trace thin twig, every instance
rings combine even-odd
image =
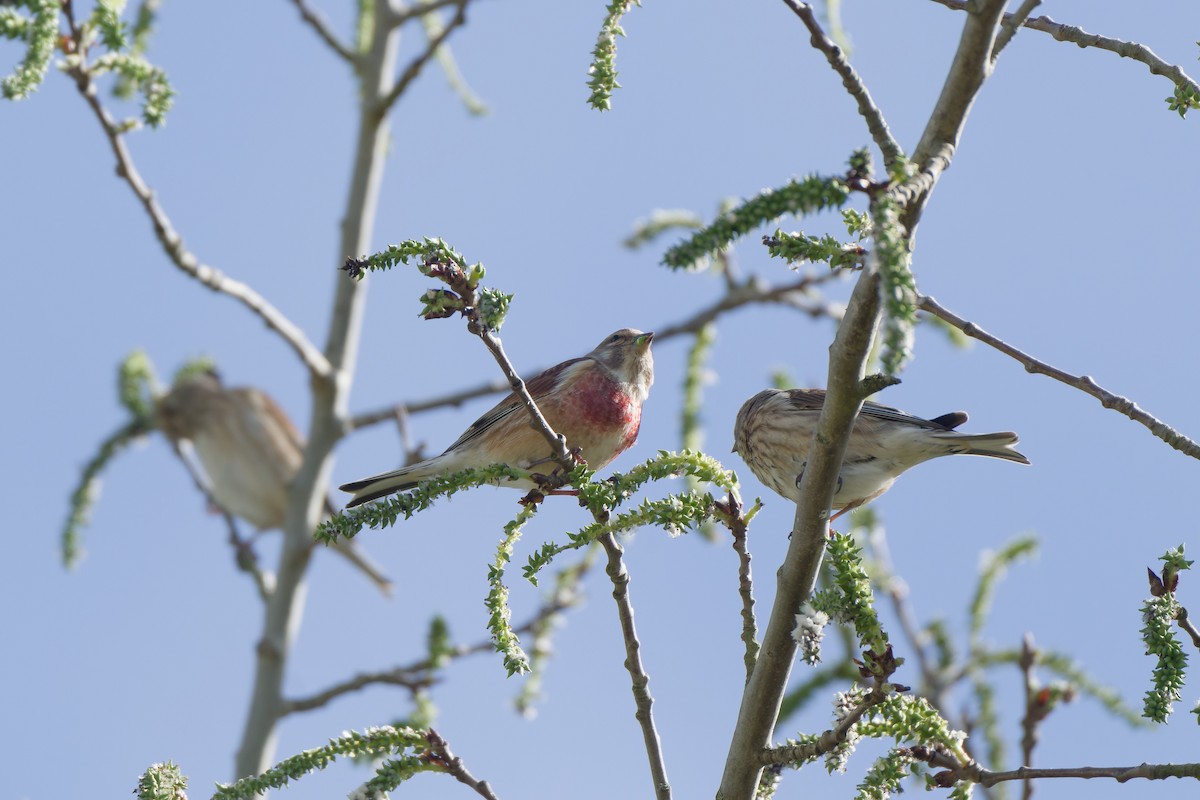
[[[438,35],[428,39],[425,50],[415,57],[410,62],[375,108],[375,112],[380,118],[384,116],[418,76],[425,66],[436,54],[440,46],[446,41],[453,31],[466,23],[466,8],[468,0],[456,0],[457,9],[455,14]]]
[[[1029,17],[1033,10],[1041,4],[1041,0],[1025,0],[1015,13],[1004,15],[998,35],[993,49],[991,58],[994,63],[1002,51],[1012,39],[1018,30]]]
[[[499,800],[488,783],[477,779],[467,770],[462,760],[451,752],[445,739],[431,728],[425,735],[430,747],[430,753],[439,761],[445,765],[447,773],[488,800]]]
[[[949,785],[955,781],[966,780],[988,787],[1007,781],[1058,778],[1075,778],[1079,779],[1110,778],[1121,784],[1133,779],[1162,780],[1169,778],[1191,778],[1200,780],[1200,763],[1170,764],[1156,764],[1144,763],[1134,766],[1054,768],[1035,768],[1024,766],[1013,770],[994,772],[983,768],[976,762],[961,764],[946,752],[922,747],[914,747],[909,749],[913,757],[925,761],[931,765],[948,770],[945,775],[934,776],[939,784]]]
[[[428,0],[428,2],[420,2],[410,7],[402,7],[400,3],[393,1],[389,23],[392,27],[397,27],[411,20],[461,2],[461,0]]]
[[[373,685],[390,685],[403,687],[413,691],[431,686],[435,682],[432,673],[436,665],[429,657],[408,664],[385,670],[361,673],[314,694],[284,702],[280,716],[319,708],[344,695],[359,691]],[[552,599],[546,603],[523,624],[514,628],[514,633],[518,635],[532,631],[538,624],[577,604],[570,593],[556,593]],[[449,649],[442,656],[448,660],[455,660],[475,654],[495,651],[491,638],[468,645],[459,645]]]
[[[268,599],[273,589],[274,578],[271,573],[262,571],[251,542],[240,535],[234,516],[224,509],[215,499],[210,487],[192,458],[188,457],[179,442],[171,441],[171,446],[175,454],[183,464],[198,491],[203,495],[209,507],[218,510],[226,524],[229,543],[233,549],[237,568],[251,576],[260,597],[264,602]]]
[[[921,309],[938,317],[969,336],[985,343],[1013,358],[1024,366],[1027,372],[1048,376],[1096,398],[1105,408],[1113,410],[1144,426],[1171,447],[1191,457],[1200,459],[1200,444],[1184,435],[1140,408],[1130,399],[1110,392],[1099,385],[1089,376],[1076,376],[1045,363],[1024,352],[941,306],[932,296],[919,295],[918,304]]]
[[[810,43],[825,55],[830,65],[842,79],[843,85],[857,103],[860,115],[864,117],[873,139],[883,154],[885,163],[889,168],[904,156],[903,150],[892,135],[880,109],[876,106],[861,78],[850,64],[841,48],[827,36],[816,19],[810,5],[792,0],[784,0],[785,4],[800,18],[811,34]]]
[[[207,288],[235,299],[263,320],[267,327],[279,334],[296,353],[314,377],[323,381],[330,378],[332,371],[329,361],[319,349],[304,335],[303,331],[268,301],[247,285],[202,262],[189,250],[138,171],[127,148],[120,128],[101,102],[90,74],[82,64],[67,70],[104,131],[117,162],[117,173],[128,185],[142,203],[159,241],[170,260],[182,271]]]
[[[910,651],[915,655],[924,686],[924,694],[935,709],[945,717],[944,700],[945,687],[941,675],[931,662],[927,648],[929,637],[920,630],[910,601],[907,584],[896,575],[886,537],[881,526],[872,526],[868,535],[877,565],[878,574],[874,577],[880,581],[891,602],[902,632],[908,642]]]
[[[932,191],[943,172],[949,167],[958,146],[970,108],[993,67],[991,56],[1006,0],[978,0],[971,4],[953,61],[948,70],[945,83],[912,157],[919,171],[900,188],[892,190],[892,195],[904,205],[901,221],[911,240]]]
[[[566,444],[564,435],[554,432],[529,392],[525,383],[520,377],[505,353],[499,338],[494,332],[480,326],[476,333],[488,348],[508,379],[511,389],[523,403],[531,416],[535,427],[540,432],[550,445],[556,461],[566,470],[570,470],[574,463]]]
[[[1056,22],[1048,16],[1043,15],[1023,21],[1022,26],[1048,34],[1058,41],[1107,51],[1145,64],[1151,73],[1164,77],[1180,88],[1188,87],[1194,92],[1200,93],[1200,85],[1177,66],[1164,61],[1146,46],[1136,43],[1089,33],[1078,27]],[[953,10],[964,11],[970,6],[967,0],[933,0],[938,3]],[[1005,19],[1015,15],[1006,15]]]
[[[457,407],[473,399],[512,390],[509,381],[492,380],[476,386],[420,401],[402,403],[359,414],[347,420],[344,433],[348,434],[357,430],[395,419],[397,410],[403,408],[408,416],[445,407]]]
[[[759,754],[759,761],[764,766],[775,764],[788,764],[810,760],[830,752],[845,742],[852,728],[870,709],[884,701],[888,695],[884,690],[886,680],[877,680],[871,690],[861,702],[840,718],[836,726],[823,732],[817,740],[804,744],[783,746],[763,749]]]
[[[671,790],[668,780],[659,737],[655,725],[652,711],[653,699],[648,689],[649,678],[644,669],[640,656],[640,645],[634,624],[634,616],[628,589],[630,578],[622,557],[623,549],[612,534],[608,533],[598,539],[608,555],[607,573],[613,584],[613,597],[617,605],[626,653],[625,665],[632,679],[632,688],[637,710],[635,716],[641,727],[657,800],[670,800]]]
[[[1021,655],[1018,663],[1022,673],[1025,699],[1025,711],[1021,722],[1022,730],[1022,764],[1027,767],[1032,765],[1033,752],[1038,742],[1037,726],[1044,715],[1039,713],[1037,698],[1038,689],[1033,669],[1037,659],[1037,654],[1031,634],[1027,633],[1023,636]],[[1034,790],[1032,779],[1026,778],[1023,783],[1023,800],[1030,800]]]
[[[682,321],[655,330],[655,340],[659,342],[680,335],[696,333],[705,325],[715,320],[723,314],[751,304],[766,303],[788,304],[799,308],[812,316],[825,316],[839,321],[841,309],[825,304],[810,306],[799,306],[794,302],[800,297],[804,297],[812,287],[840,277],[840,273],[830,272],[818,275],[806,275],[797,280],[777,285],[767,285],[756,275],[730,288],[721,298]]]
[[[359,62],[358,55],[339,40],[322,16],[308,6],[305,0],[290,0],[299,11],[302,18],[335,53],[349,64],[357,69]]]
[[[1190,619],[1187,609],[1180,605],[1176,620],[1177,626],[1188,634],[1192,640],[1193,646],[1200,650],[1200,631]]]
[[[748,548],[747,535],[747,524],[741,513],[741,501],[734,492],[730,492],[725,503],[732,513],[729,526],[732,536],[732,546],[739,558],[739,592],[742,602],[742,618],[743,622],[741,639],[745,647],[744,660],[748,681],[753,671],[759,649],[758,637],[754,606],[753,585],[751,567],[751,555]]]

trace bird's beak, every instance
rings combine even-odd
[[[638,337],[635,343],[639,350],[645,350],[649,348],[654,336],[654,332],[647,332]]]

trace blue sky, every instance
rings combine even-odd
[[[215,357],[229,383],[264,387],[300,422],[307,415],[306,375],[286,348],[236,303],[200,288],[168,263],[128,188],[115,178],[107,143],[68,79],[54,73],[30,101],[0,105],[4,158],[0,250],[9,288],[0,297],[10,389],[3,393],[9,554],[0,564],[3,643],[0,748],[20,755],[0,779],[4,797],[121,796],[150,762],[173,758],[191,778],[194,798],[229,777],[245,708],[260,609],[249,582],[235,570],[222,531],[159,436],[131,450],[110,468],[87,535],[88,559],[68,574],[55,553],[68,494],[98,441],[124,420],[112,387],[117,363],[141,346],[166,375],[197,354]],[[653,208],[687,208],[709,217],[721,202],[812,172],[837,173],[868,137],[850,99],[783,4],[649,3],[627,17],[613,112],[587,109],[586,69],[603,5],[480,0],[453,44],[463,73],[493,113],[470,118],[432,68],[396,108],[375,245],[435,234],[488,267],[488,282],[516,295],[503,340],[517,367],[528,371],[586,351],[614,328],[670,325],[721,294],[713,276],[673,274],[658,265],[661,247],[630,253],[619,242]],[[920,290],[1029,352],[1127,396],[1185,433],[1200,436],[1193,359],[1196,319],[1197,124],[1165,110],[1171,84],[1134,62],[1022,31],[977,100],[953,165],[937,188],[918,232],[914,268]],[[1036,375],[984,346],[955,350],[935,330],[920,329],[915,362],[881,400],[927,417],[965,408],[973,431],[1017,430],[1031,468],[978,458],[935,461],[905,476],[876,506],[919,615],[944,616],[959,635],[981,553],[1026,532],[1041,538],[1041,556],[1014,569],[1000,589],[986,639],[1014,648],[1028,629],[1042,645],[1074,656],[1137,705],[1152,666],[1138,640],[1146,568],[1167,548],[1195,539],[1191,503],[1200,466],[1083,394]],[[130,137],[135,160],[190,248],[206,262],[256,287],[319,342],[325,338],[353,133],[353,82],[287,3],[166,3],[151,53],[180,93],[164,130]],[[457,663],[433,696],[442,712],[436,726],[473,771],[505,798],[645,796],[649,788],[608,582],[597,572],[558,636],[537,719],[516,716],[498,656]],[[517,495],[487,488],[361,540],[402,588],[386,602],[338,559],[319,553],[287,688],[304,695],[357,672],[418,659],[428,618],[443,613],[459,641],[485,638],[486,568]],[[679,798],[714,792],[740,693],[742,670],[734,553],[727,546],[645,529],[627,543],[633,595],[670,776]],[[735,410],[783,367],[805,385],[823,385],[832,326],[782,309],[755,309],[722,319],[704,411],[708,446],[767,505],[751,530],[760,610],[768,608],[793,509],[760,485],[729,449]],[[423,278],[402,270],[372,281],[352,409],[434,396],[499,375],[489,356],[457,323],[416,318]],[[902,146],[914,147],[953,53],[962,16],[933,3],[851,3],[843,10],[858,67]],[[1083,699],[1050,718],[1035,758],[1042,767],[1194,760],[1196,679],[1168,729],[1133,733]],[[1140,42],[1195,75],[1200,8],[1185,2],[1130,6],[1060,1],[1043,12],[1094,32]],[[408,713],[402,693],[378,688],[282,724],[280,755]],[[657,376],[638,445],[612,466],[623,470],[661,449],[677,448],[685,342],[656,345]],[[338,451],[336,482],[388,469],[399,458],[396,432],[384,425],[350,437]],[[1193,797],[1194,786],[1065,782],[1039,786],[1039,798]],[[437,453],[488,406],[482,402],[416,417],[413,435]],[[540,543],[586,522],[568,500],[547,507],[522,541],[518,563]],[[780,796],[851,796],[855,777],[827,778],[819,766],[787,779]],[[367,773],[340,765],[289,790],[295,798],[341,796]],[[740,269],[783,281],[789,273],[750,239],[736,250]],[[1002,723],[1016,750],[1018,676],[1002,683]],[[453,781],[425,775],[413,789],[430,798],[465,796]],[[538,591],[513,578],[515,617],[535,607]],[[819,707],[779,732],[822,730],[828,713]],[[1200,591],[1185,573],[1180,597],[1200,609]],[[330,3],[323,9],[342,32],[350,21]]]

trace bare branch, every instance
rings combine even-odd
[[[354,416],[347,420],[344,433],[348,434],[357,430],[395,419],[398,410],[403,409],[407,416],[444,407],[457,407],[470,400],[511,390],[510,382],[497,380],[488,382],[469,388],[421,401],[397,404]]]
[[[274,577],[272,573],[261,570],[251,541],[243,538],[240,534],[234,517],[217,503],[206,480],[192,458],[187,455],[179,442],[171,441],[171,446],[175,454],[183,464],[198,491],[202,494],[210,508],[217,509],[224,519],[227,529],[228,541],[234,552],[236,565],[253,579],[261,599],[265,602],[273,591]]]
[[[1075,376],[1041,361],[987,332],[977,325],[962,318],[942,306],[931,296],[919,295],[918,304],[921,309],[938,317],[969,336],[979,340],[1008,355],[1023,365],[1027,372],[1045,375],[1075,388],[1098,399],[1104,407],[1115,411],[1145,426],[1156,436],[1173,448],[1191,457],[1200,459],[1200,444],[1185,436],[1140,408],[1132,400],[1112,393],[1100,386],[1089,376]]]
[[[1176,618],[1176,623],[1179,628],[1188,634],[1192,641],[1194,647],[1200,650],[1200,631],[1190,619],[1187,609],[1181,606],[1179,612]]]
[[[298,10],[302,18],[317,34],[338,56],[357,69],[359,62],[358,54],[341,42],[329,27],[326,21],[315,11],[308,6],[305,0],[291,0]]]
[[[793,0],[784,0],[785,4],[801,19],[811,35],[810,43],[825,55],[831,66],[842,78],[843,85],[858,104],[859,113],[863,116],[874,141],[883,153],[885,164],[889,167],[904,156],[903,150],[893,136],[880,110],[875,104],[861,78],[849,63],[841,48],[826,35],[813,13],[811,5]]]
[[[1200,763],[1172,764],[1153,764],[1145,763],[1135,766],[1054,768],[1035,768],[1024,766],[1013,770],[994,772],[983,768],[974,762],[964,765],[945,752],[915,746],[909,750],[913,756],[934,766],[946,769],[948,773],[938,778],[939,782],[944,781],[946,785],[959,780],[969,780],[987,788],[1006,781],[1058,778],[1076,778],[1080,779],[1109,778],[1121,783],[1134,779],[1161,780],[1169,778],[1191,778],[1200,780]]]
[[[1022,21],[1022,26],[1048,34],[1058,41],[1107,51],[1145,64],[1151,73],[1168,79],[1179,88],[1189,87],[1193,92],[1200,94],[1200,85],[1183,71],[1179,66],[1170,64],[1163,60],[1147,47],[1137,43],[1089,33],[1078,27],[1059,23],[1044,15]],[[954,10],[963,11],[969,7],[967,0],[933,0],[938,3]],[[1005,20],[1016,15],[1005,15]]]
[[[625,665],[631,676],[633,693],[637,710],[635,716],[641,727],[657,800],[670,800],[671,793],[659,738],[655,725],[652,711],[653,699],[648,690],[649,678],[644,669],[640,656],[640,645],[634,624],[632,605],[629,598],[628,586],[630,578],[622,557],[623,549],[610,532],[598,539],[608,556],[607,572],[613,584],[613,597],[617,605],[626,652]]]
[[[1025,0],[1014,14],[1005,14],[1001,24],[1001,29],[997,37],[992,53],[991,58],[994,63],[1002,51],[1015,35],[1017,31],[1024,23],[1035,8],[1041,4],[1041,0]]]
[[[1036,680],[1033,671],[1038,656],[1031,634],[1027,633],[1023,638],[1020,658],[1018,663],[1022,674],[1025,699],[1025,711],[1021,721],[1022,731],[1022,765],[1031,766],[1034,750],[1038,741],[1038,723],[1045,716],[1038,713],[1037,690]],[[1032,779],[1027,777],[1023,781],[1022,800],[1030,800],[1034,790]]]
[[[466,768],[461,759],[453,754],[449,749],[447,741],[431,728],[426,735],[427,740],[430,746],[430,755],[445,766],[447,773],[488,800],[498,800],[487,782],[476,779]]]
[[[693,334],[725,313],[748,305],[760,303],[771,303],[791,305],[814,317],[824,316],[836,320],[841,319],[841,308],[826,304],[805,305],[802,301],[813,286],[841,277],[841,273],[832,271],[819,275],[807,275],[798,280],[778,285],[766,285],[758,276],[752,276],[745,281],[734,285],[717,301],[684,320],[655,330],[655,340],[659,341],[686,334]]]
[[[376,685],[386,685],[399,686],[414,691],[431,686],[435,681],[433,671],[436,665],[431,659],[425,658],[406,665],[383,670],[360,673],[344,681],[335,684],[324,690],[305,697],[284,701],[280,716],[322,707],[342,696]],[[558,592],[524,623],[514,628],[513,632],[518,635],[532,631],[535,627],[565,610],[577,604],[576,594],[569,592]],[[472,644],[455,646],[443,654],[447,660],[455,660],[475,654],[494,651],[494,644],[490,638]],[[580,576],[586,571],[586,567],[577,571]]]
[[[904,207],[901,221],[911,239],[934,186],[953,158],[971,107],[980,89],[992,70],[992,59],[997,31],[1006,0],[978,0],[970,5],[954,60],[948,71],[947,79],[912,158],[919,172],[894,194]]]
[[[389,22],[393,27],[397,27],[411,20],[453,5],[459,4],[462,0],[429,0],[425,2],[418,2],[415,6],[405,7],[400,3],[393,0]]]
[[[209,289],[228,296],[240,302],[264,321],[268,328],[277,332],[296,353],[314,377],[323,381],[331,377],[332,371],[328,360],[294,323],[264,298],[246,284],[231,278],[214,268],[201,262],[185,245],[166,214],[139,173],[125,144],[122,130],[102,104],[90,74],[82,64],[68,70],[80,92],[105,132],[117,162],[117,173],[128,185],[140,201],[166,254],[179,269]]]
[[[417,78],[427,63],[434,57],[441,46],[454,30],[466,23],[466,8],[468,0],[454,0],[457,9],[455,14],[438,35],[429,38],[424,51],[412,59],[401,75],[395,80],[390,89],[375,107],[375,112],[381,119],[403,94],[411,83]]]

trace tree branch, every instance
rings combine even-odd
[[[1140,408],[1132,400],[1112,393],[1100,386],[1089,376],[1075,376],[1039,360],[982,329],[977,325],[962,318],[942,306],[931,296],[919,295],[918,304],[921,309],[938,317],[969,336],[985,343],[1013,358],[1024,366],[1027,372],[1048,376],[1096,398],[1105,408],[1113,410],[1146,427],[1156,436],[1173,448],[1191,457],[1200,459],[1200,444],[1185,436]]]
[[[883,154],[885,163],[888,168],[904,156],[902,149],[892,135],[880,109],[876,106],[861,78],[849,63],[841,48],[826,35],[813,13],[811,5],[793,0],[784,0],[785,4],[800,18],[811,34],[810,43],[825,55],[831,66],[842,79],[843,85],[858,104],[859,113],[865,120],[873,139]]]
[[[623,549],[610,532],[598,539],[608,555],[607,573],[613,584],[613,596],[618,609],[626,653],[625,665],[632,679],[632,688],[637,710],[635,716],[641,727],[657,800],[670,800],[671,793],[659,737],[655,727],[652,711],[653,699],[648,690],[649,678],[644,669],[640,656],[640,645],[634,624],[632,605],[629,598],[628,586],[630,578],[622,557]]]
[[[739,558],[739,592],[742,602],[742,615],[743,623],[741,639],[745,647],[744,660],[748,682],[753,671],[760,647],[757,638],[757,626],[754,611],[755,604],[751,568],[751,555],[748,548],[747,537],[747,524],[738,512],[734,524],[730,526],[732,537],[732,546]],[[740,501],[735,494],[731,492],[726,502],[731,509],[736,507],[740,513]]]
[[[179,269],[209,289],[237,300],[263,320],[267,327],[279,334],[296,353],[314,378],[327,381],[332,373],[329,361],[285,315],[245,283],[233,279],[216,269],[200,261],[187,247],[138,171],[126,146],[122,130],[102,104],[90,74],[82,61],[68,70],[78,89],[102,127],[117,161],[117,175],[124,180],[140,201],[166,254]],[[76,30],[76,37],[83,34]]]
[[[1025,704],[1025,710],[1021,721],[1022,735],[1021,743],[1022,751],[1022,764],[1027,767],[1032,765],[1033,752],[1038,742],[1038,724],[1042,716],[1038,714],[1037,689],[1033,668],[1038,657],[1031,634],[1026,633],[1023,638],[1020,658],[1018,663],[1022,674]],[[1022,796],[1024,800],[1030,800],[1034,790],[1032,779],[1027,777],[1023,781]]]
[[[765,748],[757,755],[761,766],[788,764],[810,760],[830,752],[845,742],[853,726],[872,708],[883,702],[888,697],[883,687],[886,681],[877,681],[871,690],[862,701],[840,718],[836,727],[824,731],[816,741],[804,744]]]
[[[795,655],[794,615],[812,592],[824,552],[831,502],[838,473],[856,414],[866,396],[861,380],[866,359],[880,318],[879,283],[874,247],[853,293],[831,349],[827,395],[810,452],[787,556],[778,573],[776,596],[755,667],[746,685],[717,797],[721,800],[753,800],[762,766],[760,754],[770,743]]]
[[[447,773],[488,800],[498,800],[487,782],[476,779],[466,768],[461,759],[453,754],[449,749],[447,742],[434,730],[430,729],[426,736],[430,746],[430,754],[445,765]]]
[[[290,487],[276,589],[268,602],[258,647],[251,700],[234,767],[238,777],[260,773],[270,766],[276,744],[276,727],[284,704],[283,685],[286,664],[301,619],[306,593],[305,578],[313,543],[312,534],[323,517],[332,465],[332,451],[344,428],[366,296],[365,285],[341,278],[341,273],[331,269],[334,295],[324,354],[331,380],[313,381],[311,418],[302,463]],[[372,40],[363,55],[360,79],[358,130],[336,259],[339,263],[348,255],[367,251],[372,236],[389,135],[386,117],[375,114],[378,103],[392,81],[400,35],[384,24],[386,11],[381,1],[375,4]]]
[[[1134,766],[1054,768],[1034,768],[1025,766],[1012,770],[996,772],[985,769],[974,761],[964,765],[945,752],[922,747],[908,748],[913,757],[948,771],[933,777],[939,785],[951,785],[954,781],[969,780],[987,788],[1006,781],[1058,778],[1076,778],[1080,779],[1109,778],[1121,783],[1134,779],[1161,780],[1168,778],[1191,778],[1200,780],[1200,763],[1176,764],[1154,764],[1144,763]]]
[[[1025,0],[1014,14],[1005,14],[1001,24],[1001,29],[998,35],[992,52],[991,59],[994,63],[1002,51],[1012,39],[1018,30],[1025,22],[1035,8],[1041,4],[1041,0]]]
[[[375,106],[375,114],[380,118],[384,117],[413,81],[417,78],[424,67],[436,54],[439,47],[446,41],[453,31],[466,23],[466,7],[469,0],[454,0],[457,9],[455,14],[438,35],[428,39],[425,50],[411,60],[402,74],[395,80],[390,89]]]
[[[992,70],[992,58],[997,32],[1006,0],[979,0],[970,4],[957,51],[941,93],[912,158],[919,172],[894,194],[904,207],[901,221],[909,236],[913,236],[928,199],[941,174],[947,169],[954,155],[970,109],[980,89]]]
[[[405,7],[400,3],[393,0],[389,22],[390,26],[397,27],[404,24],[408,21],[453,5],[459,4],[463,0],[429,0],[425,2],[419,2],[411,7]]]
[[[1120,56],[1145,64],[1151,73],[1167,78],[1178,88],[1186,87],[1200,95],[1200,84],[1191,78],[1179,67],[1163,60],[1147,47],[1137,43],[1089,33],[1078,27],[1056,22],[1048,16],[1043,15],[1020,22],[1022,26],[1048,34],[1057,41],[1074,44],[1080,47],[1090,47],[1114,53]],[[968,8],[968,0],[933,0],[938,3],[953,10],[963,11]],[[1016,15],[1005,15],[1006,20]]]
[[[280,716],[319,708],[344,695],[359,691],[373,685],[391,685],[403,687],[413,691],[431,686],[435,682],[432,673],[436,665],[432,659],[425,658],[410,664],[379,671],[361,673],[314,694],[286,701],[283,706]],[[574,593],[557,593],[523,624],[513,629],[514,634],[521,635],[534,629],[538,624],[575,605]],[[494,644],[490,638],[470,645],[459,645],[449,649],[443,656],[446,660],[455,660],[479,653],[494,651]]]
[[[269,572],[263,572],[259,566],[257,556],[251,543],[240,535],[234,517],[217,503],[206,480],[193,460],[187,456],[179,442],[171,441],[170,444],[177,458],[181,461],[197,489],[202,495],[210,507],[219,511],[226,525],[229,545],[233,548],[237,567],[251,576],[261,599],[266,602],[273,590],[274,576]]]
[[[360,60],[358,54],[341,42],[329,27],[326,21],[303,0],[291,0],[298,10],[302,18],[333,51],[341,58],[356,69],[360,66]]]

